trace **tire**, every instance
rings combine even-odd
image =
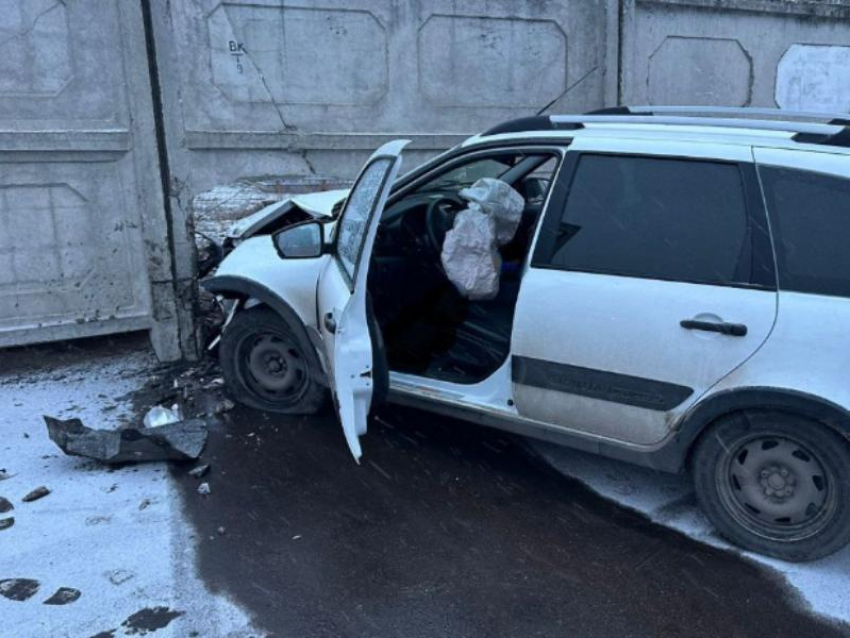
[[[850,542],[850,443],[818,421],[782,412],[768,411],[738,413],[721,418],[701,437],[694,454],[692,467],[697,496],[704,512],[723,536],[745,549],[788,561],[809,561],[834,553]]]
[[[278,314],[266,306],[258,306],[236,314],[222,335],[219,354],[224,381],[234,399],[243,404],[260,410],[291,414],[315,414],[324,407],[328,394],[319,362],[313,347]]]

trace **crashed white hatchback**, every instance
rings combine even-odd
[[[594,116],[526,118],[496,127],[398,178],[404,141],[387,143],[369,159],[350,191],[302,196],[274,205],[243,221],[230,234],[231,251],[204,287],[232,305],[218,350],[227,385],[234,398],[256,408],[292,413],[314,413],[332,396],[351,452],[359,460],[370,408],[386,399],[667,471],[692,471],[702,507],[723,535],[748,548],[790,560],[806,560],[831,553],[850,541],[850,385],[836,382],[836,371],[846,370],[844,330],[850,315],[846,300],[798,287],[785,293],[777,232],[797,227],[774,223],[799,173],[812,207],[818,202],[811,170],[846,181],[850,173],[831,137],[836,125],[807,125],[820,142],[805,144],[793,137],[797,124],[786,122],[674,117],[633,116],[620,112]],[[462,196],[474,183],[502,182],[505,197],[522,202],[520,218],[501,228],[487,217],[488,206]],[[798,331],[808,315],[826,303],[819,316],[837,319],[820,322],[814,333]],[[782,166],[780,200],[770,190],[776,165]],[[839,186],[831,186],[823,206],[835,201]]]

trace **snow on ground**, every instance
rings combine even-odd
[[[0,635],[21,638],[53,636],[86,637],[115,629],[114,637],[146,633],[138,627],[155,627],[176,612],[181,612],[155,636],[254,636],[247,616],[232,601],[209,592],[196,575],[192,527],[182,517],[179,499],[164,463],[142,464],[112,470],[84,459],[65,456],[48,438],[42,414],[63,418],[79,417],[90,427],[112,428],[131,418],[129,402],[119,398],[140,387],[157,364],[145,351],[99,356],[94,363],[64,365],[47,371],[24,373],[14,370],[0,372],[0,467],[12,477],[0,482],[0,494],[14,504],[14,510],[0,517],[15,516],[14,526],[0,531],[0,579],[31,578],[41,583],[36,595],[22,602],[0,597]],[[80,590],[80,599],[62,606],[43,604],[60,586]],[[31,490],[43,484],[52,493],[30,504],[20,501]]]
[[[602,496],[645,514],[653,521],[677,530],[705,543],[737,552],[782,574],[791,586],[798,591],[804,603],[814,612],[833,619],[850,623],[850,546],[834,555],[814,562],[801,564],[784,562],[748,552],[742,552],[720,538],[698,508],[690,479],[686,476],[670,475],[541,442],[533,442],[534,448],[559,471],[576,478]]]

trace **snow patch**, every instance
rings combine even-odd
[[[96,362],[74,363],[48,371],[22,375],[7,371],[0,375],[0,432],[0,465],[12,477],[0,482],[0,493],[14,503],[15,526],[0,532],[2,555],[0,578],[30,578],[41,582],[38,593],[24,602],[15,602],[0,598],[3,634],[20,638],[50,636],[88,636],[116,628],[116,636],[124,635],[120,626],[128,617],[147,608],[163,607],[185,612],[156,634],[160,636],[185,636],[194,631],[201,636],[257,636],[246,614],[226,597],[212,594],[196,574],[193,528],[182,515],[179,497],[164,463],[141,464],[112,469],[84,459],[65,456],[48,438],[42,415],[82,419],[88,426],[108,428],[134,420],[129,403],[120,398],[139,388],[158,365],[151,355],[143,352],[99,357]],[[81,598],[64,606],[42,604],[61,586],[81,590]],[[46,485],[52,492],[38,501],[22,504],[21,497],[39,485]]]

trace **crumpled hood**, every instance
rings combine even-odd
[[[348,195],[349,189],[336,189],[325,191],[295,195],[265,207],[250,215],[238,221],[228,229],[227,236],[234,239],[244,239],[253,235],[262,230],[264,226],[280,218],[295,207],[317,218],[330,217],[335,204]]]
[[[319,216],[330,216],[333,206],[339,201],[348,195],[350,189],[337,189],[332,190],[296,195],[290,198],[292,202],[306,212]]]

